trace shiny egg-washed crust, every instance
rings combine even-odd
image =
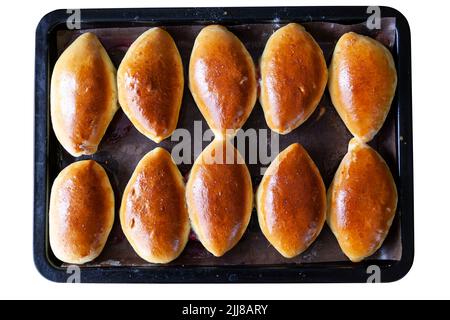
[[[253,192],[251,178],[247,167],[237,150],[226,140],[216,139],[199,155],[192,168],[186,188],[186,198],[191,224],[199,239],[205,248],[215,256],[221,256],[235,246],[241,238],[248,225],[253,207]]]
[[[387,235],[396,212],[397,202],[397,191],[395,183],[389,168],[380,155],[370,147],[354,137],[349,144],[349,149],[338,168],[327,194],[327,222],[337,239],[342,250],[351,261],[358,262],[375,253],[381,246]]]
[[[243,44],[234,34],[221,25],[211,25],[202,29],[195,41],[190,60],[189,71],[189,88],[198,107],[216,137],[221,138],[234,136],[237,130],[241,128],[248,118],[255,104],[257,96],[257,85],[255,67],[252,58]]]
[[[259,224],[263,233],[270,243],[286,258],[292,258],[304,252],[314,241],[320,233],[325,222],[326,216],[326,190],[320,172],[304,148],[299,143],[294,143],[279,154],[273,161],[267,170],[258,188],[256,196],[256,205]]]
[[[170,136],[176,128],[180,111],[184,86],[183,66],[179,52],[174,41],[168,32],[160,28],[156,27],[145,32],[137,38],[129,48],[118,69],[117,80],[119,102],[124,112],[140,133],[157,143]]]
[[[329,79],[328,86],[332,102],[340,116],[350,132],[364,142],[371,141],[383,125],[390,109],[397,85],[397,76],[393,58],[389,50],[377,41],[369,37],[350,32],[343,35],[336,44],[329,70]]]
[[[72,264],[81,264],[91,261],[100,255],[106,242],[114,221],[114,194],[108,177],[102,166],[92,160],[84,160],[73,163],[61,171],[55,180],[51,189],[49,215],[49,233],[51,249],[57,258],[64,262]]]
[[[93,33],[83,33],[61,54],[54,67],[51,80],[51,120],[54,131],[59,142],[72,156],[89,155],[95,153],[104,135],[109,124],[118,108],[116,84],[116,70],[107,53],[98,39]]]
[[[274,32],[267,42],[260,61],[261,83],[261,90],[259,100],[263,108],[266,121],[269,127],[274,131],[280,134],[287,134],[298,127],[309,118],[318,105],[325,90],[328,77],[327,65],[321,48],[310,34],[300,24],[290,23]]]
[[[171,156],[167,151],[161,148],[156,148],[144,156],[140,161],[127,185],[123,195],[120,211],[120,221],[123,232],[137,254],[145,260],[151,263],[167,263],[177,258],[186,246],[190,230],[189,219],[185,201],[185,187],[183,178]]]

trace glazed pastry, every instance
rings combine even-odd
[[[156,148],[141,159],[125,189],[120,210],[120,219],[123,232],[137,254],[146,261],[153,263],[167,263],[177,258],[183,250],[188,240],[190,228],[188,215],[185,200],[185,188],[183,178],[169,153],[161,148]]]
[[[184,84],[183,67],[179,52],[171,36],[163,29],[156,27],[145,32],[135,40],[128,50],[119,67],[117,78],[119,101],[124,112],[139,132],[158,143],[172,134],[177,125],[182,100]]]
[[[66,151],[76,157],[82,155],[89,155],[95,153],[102,138],[117,109],[116,70],[104,48],[96,36],[92,33],[84,33],[75,40],[61,55],[55,64],[51,80],[51,119],[53,128],[57,138]]]
[[[237,130],[241,128],[248,118],[256,102],[257,90],[255,69],[253,61],[247,50],[238,38],[224,27],[217,25],[211,25],[202,29],[195,41],[190,60],[189,73],[189,86],[194,100],[215,136],[221,138],[234,136]]]
[[[108,177],[103,167],[91,159],[73,163],[61,171],[55,180],[51,189],[49,215],[49,233],[51,249],[57,258],[64,262],[72,264],[81,264],[91,261],[100,255],[106,242],[114,221],[114,194]]]
[[[246,165],[236,149],[226,140],[214,140],[199,156],[192,167],[186,189],[186,198],[191,224],[199,239],[207,250],[216,256],[221,256],[235,246],[241,238],[245,231],[249,222],[253,205],[253,195],[251,178]]]
[[[294,143],[279,154],[273,161],[266,171],[257,191],[256,202],[259,224],[263,233],[270,243],[286,258],[292,258],[304,252],[316,239],[323,227],[326,217],[326,190],[319,171],[305,149],[299,143]]]
[[[339,40],[336,45],[329,70],[329,92],[334,106],[350,132],[364,142],[372,140],[384,123],[389,111],[395,93],[397,82],[397,76],[393,58],[389,50],[377,41],[371,38],[351,32],[343,35]]]
[[[351,261],[358,262],[375,253],[381,246],[387,235],[395,215],[397,203],[397,192],[395,182],[387,165],[378,153],[369,146],[355,138],[350,141],[348,152],[343,159],[328,190],[328,203],[327,222],[337,239],[342,250]]]
[[[300,24],[291,23],[275,31],[268,40],[260,61],[261,83],[260,102],[263,108],[267,124],[272,130],[280,134],[286,134],[297,128],[311,116],[320,101],[326,86],[328,75],[326,63],[322,50],[313,38]]]

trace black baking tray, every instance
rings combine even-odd
[[[391,168],[395,177],[399,194],[398,211],[398,218],[401,246],[401,257],[397,260],[387,260],[369,259],[359,263],[352,263],[347,261],[312,263],[264,265],[188,265],[180,264],[160,266],[94,266],[82,267],[80,282],[134,282],[171,282],[180,283],[199,282],[203,283],[214,282],[355,282],[366,282],[373,271],[372,265],[380,267],[381,282],[389,282],[401,279],[411,269],[414,254],[413,205],[413,160],[412,127],[410,31],[406,18],[397,10],[387,7],[380,7],[382,18],[395,18],[395,42],[392,49],[398,73],[398,86],[390,114],[395,130],[395,162]],[[35,92],[35,122],[34,261],[39,272],[50,281],[66,282],[70,275],[66,266],[56,259],[51,251],[48,240],[48,208],[50,189],[59,168],[54,154],[59,145],[52,131],[49,113],[49,94],[51,71],[57,57],[56,32],[67,29],[66,21],[71,12],[66,10],[56,10],[44,16],[37,27],[36,39]],[[227,25],[269,23],[276,21],[280,24],[296,21],[300,23],[317,22],[333,22],[341,24],[356,24],[366,21],[370,14],[366,7],[341,7],[256,7],[212,8],[141,8],[119,9],[81,9],[81,29],[121,27],[146,27],[156,25],[204,25],[214,23]]]

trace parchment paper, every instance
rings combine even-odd
[[[83,266],[152,266],[136,255],[121,231],[118,214],[122,193],[137,163],[147,153],[157,145],[139,133],[132,125],[120,108],[108,129],[96,155],[74,159],[61,146],[57,146],[57,168],[60,170],[74,161],[89,158],[94,159],[103,165],[107,171],[115,192],[116,204],[116,218],[113,229],[103,252],[96,260]],[[248,230],[236,247],[222,257],[217,258],[207,252],[193,233],[186,248],[179,258],[170,264],[175,265],[276,265],[347,261],[336,240],[326,225],[315,243],[304,253],[293,259],[285,259],[271,246],[260,231],[254,210]],[[280,136],[280,151],[294,142],[300,142],[307,150],[317,165],[327,188],[347,148],[351,135],[331,104],[327,90],[318,107],[308,121],[286,136]],[[395,42],[395,18],[383,18],[381,30],[368,30],[365,24],[351,25],[341,25],[333,23],[313,22],[303,24],[321,46],[328,64],[336,42],[343,33],[353,31],[371,36],[392,49]],[[58,31],[57,42],[58,55],[82,32],[91,31],[98,35],[117,68],[130,44],[149,27],[134,27],[130,28],[109,28],[78,31]],[[282,25],[275,23],[239,25],[228,26],[243,42],[257,64],[269,36]],[[395,124],[395,104],[383,127],[371,144],[385,159],[396,177]],[[190,54],[195,38],[203,26],[199,25],[165,26],[175,41],[182,57],[186,80]],[[383,247],[371,258],[376,259],[400,260],[401,256],[399,213],[398,211],[392,227]],[[178,127],[185,128],[192,132],[194,119],[201,121],[204,132],[208,127],[192,98],[186,83]],[[258,102],[243,128],[267,129],[261,106]],[[261,179],[260,164],[249,165],[255,190]],[[176,143],[169,138],[158,144],[170,151]],[[191,165],[181,164],[179,168],[183,175],[187,176]],[[197,155],[192,155],[191,164]],[[204,141],[203,148],[209,143]]]

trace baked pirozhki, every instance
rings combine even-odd
[[[184,85],[183,67],[180,55],[175,43],[170,34],[163,29],[156,27],[145,32],[135,40],[126,53],[118,69],[117,80],[119,102],[124,112],[139,132],[157,143],[170,136],[176,128],[182,100]]]
[[[113,190],[105,170],[96,162],[92,160],[83,160],[71,164],[61,171],[55,180],[51,189],[49,215],[49,233],[51,249],[57,258],[64,262],[72,264],[83,264],[91,261],[98,257],[103,250],[114,221],[114,197]]]
[[[146,261],[153,263],[167,263],[175,259],[180,255],[187,243],[190,229],[189,219],[185,199],[185,187],[183,178],[171,156],[167,151],[161,148],[156,148],[143,157],[138,164],[124,191],[120,211],[120,219],[123,232],[137,254]]]
[[[59,142],[72,156],[90,155],[96,152],[109,124],[118,108],[116,84],[116,70],[104,48],[97,37],[92,33],[84,33],[75,40],[59,57],[54,67],[51,80],[50,102],[51,108],[51,120],[54,131]]]
[[[206,121],[216,137],[220,138],[234,136],[237,130],[241,128],[248,118],[255,104],[257,96],[257,86],[255,68],[252,58],[240,40],[231,32],[221,25],[211,25],[202,29],[195,41],[190,60],[189,71],[189,88],[196,103]]]
[[[391,171],[383,159],[374,149],[354,137],[350,142],[348,151],[338,168],[327,194],[328,207],[327,212],[327,222],[337,239],[342,250],[351,261],[358,262],[374,254],[381,246],[387,235],[396,212],[397,202],[397,189]]]
[[[328,86],[332,102],[340,116],[350,132],[364,142],[370,141],[382,127],[389,112],[395,94],[397,83],[397,73],[392,55],[388,49],[379,42],[369,37],[350,32],[343,35],[336,44],[329,70],[329,79]]]
[[[256,203],[259,224],[264,235],[280,254],[287,258],[295,257],[305,251],[314,241],[320,233],[325,222],[326,216],[326,190],[320,172],[304,148],[299,143],[294,143],[279,154],[273,161],[267,170],[257,190]]]
[[[310,34],[300,24],[290,23],[274,32],[267,42],[260,61],[261,85],[260,97],[259,99],[264,111],[265,118],[268,125],[272,130],[280,134],[287,134],[298,127],[309,118],[316,108],[320,101],[325,89],[328,77],[327,65],[321,48]]]
[[[242,237],[248,225],[253,207],[253,194],[251,178],[247,167],[237,150],[226,140],[216,139],[199,155],[192,167],[186,189],[186,198],[191,224],[198,238],[206,249],[215,256],[221,256],[234,247]]]

